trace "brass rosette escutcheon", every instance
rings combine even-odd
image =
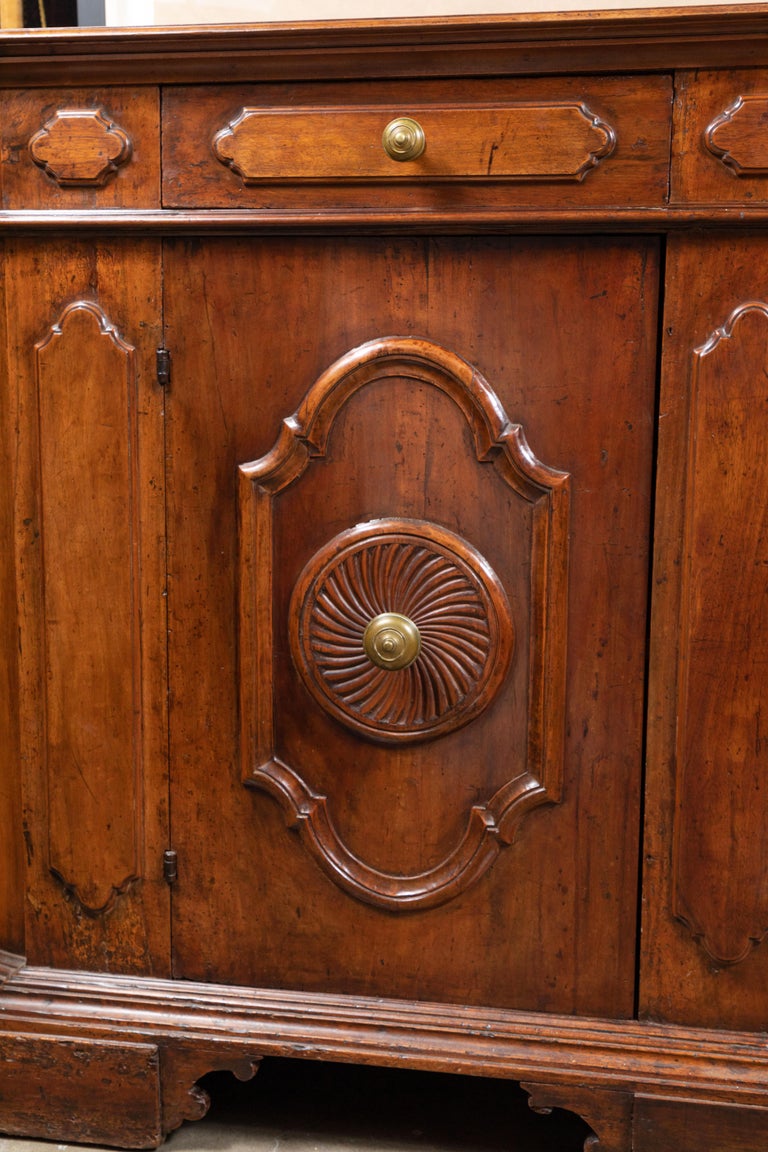
[[[514,645],[514,631],[508,599],[499,580],[488,563],[471,545],[446,529],[422,521],[383,520],[364,523],[332,539],[311,558],[297,581],[290,608],[290,638],[294,662],[309,692],[326,711],[357,732],[385,742],[402,742],[429,739],[468,723],[489,705],[507,673]]]

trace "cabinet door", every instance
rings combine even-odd
[[[768,644],[768,526],[766,516],[768,404],[766,345],[768,334],[768,243],[764,236],[677,238],[670,242],[659,453],[657,556],[655,564],[648,776],[648,802],[641,1010],[650,1017],[723,1028],[764,1028],[768,979],[768,838],[768,738],[765,715]]]
[[[68,242],[45,240],[8,243],[5,271],[8,320],[8,419],[14,438],[10,461],[16,530],[20,735],[27,873],[26,950],[30,963],[163,974],[168,968],[168,892],[162,878],[162,853],[167,844],[167,742],[164,580],[163,404],[153,368],[160,336],[159,245],[149,241]]]
[[[180,877],[174,891],[174,971],[178,976],[239,983],[626,1016],[633,1009],[638,824],[658,253],[653,239],[286,238],[171,241],[165,265],[167,340],[175,366],[168,411],[172,808]]]

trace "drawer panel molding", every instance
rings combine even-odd
[[[740,96],[709,125],[705,133],[704,142],[708,150],[737,176],[768,174],[768,136],[765,131],[766,119],[768,115],[768,95],[753,95],[744,97]]]
[[[615,151],[616,131],[582,102],[559,102],[539,102],[480,107],[421,106],[406,108],[245,108],[214,137],[213,150],[220,162],[232,169],[248,187],[262,182],[447,180],[580,181],[596,166]],[[420,124],[427,142],[420,156],[405,163],[393,160],[382,145],[382,136],[389,122],[406,113]]]
[[[116,174],[119,167],[130,159],[133,145],[127,133],[105,115],[102,109],[64,108],[57,111],[30,140],[29,148],[32,159],[61,187],[102,187]]]

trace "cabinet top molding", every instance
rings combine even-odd
[[[683,68],[726,68],[768,65],[768,3],[704,7],[475,17],[427,18],[144,29],[16,30],[0,34],[0,87],[109,82],[154,83],[204,82],[208,80],[249,81],[284,79],[409,78],[464,76],[629,72]]]

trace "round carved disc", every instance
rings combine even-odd
[[[328,712],[359,733],[384,741],[410,741],[430,738],[459,727],[478,715],[491,702],[507,671],[514,644],[514,631],[507,597],[495,573],[479,553],[457,535],[430,523],[404,520],[380,520],[362,524],[333,538],[308,562],[295,587],[290,610],[290,638],[294,661],[310,693]],[[375,664],[366,652],[363,639],[372,620],[395,613],[412,621],[420,640],[417,656],[404,667],[395,669]]]

